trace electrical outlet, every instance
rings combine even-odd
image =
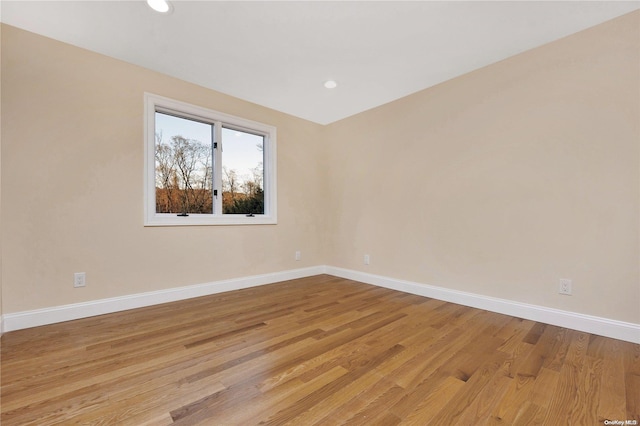
[[[300,261],[301,259],[301,251],[296,251],[295,254],[295,259],[296,261]]]
[[[84,272],[76,272],[78,273],[74,273],[74,287],[85,287],[86,285],[86,273]]]
[[[364,256],[364,265],[369,265],[370,263],[370,255],[366,254]]]
[[[568,295],[572,295],[572,280],[570,279],[560,279],[559,282],[559,294]]]

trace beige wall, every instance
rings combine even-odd
[[[4,228],[2,244],[4,313],[9,313],[271,272],[300,268],[324,263],[318,238],[324,208],[315,190],[322,185],[324,171],[319,162],[321,126],[283,114],[135,66],[4,25],[2,43],[2,140],[2,200]],[[143,95],[146,91],[276,126],[278,131],[278,225],[261,226],[143,227]],[[73,289],[73,272],[87,272],[87,288]],[[294,250],[302,250],[302,261],[294,261]]]
[[[463,76],[443,84],[331,125],[328,129],[330,202],[335,214],[331,216],[327,264],[474,293],[631,322],[640,323],[639,230],[640,55],[640,13],[635,13]],[[557,294],[559,278],[573,278],[573,297]],[[363,254],[371,254],[371,266],[363,266]]]
[[[1,247],[2,249],[2,153],[2,112],[2,102],[0,102],[0,335],[3,331],[2,320],[2,305],[3,307],[2,300],[2,252]],[[2,37],[3,29],[0,23],[0,64],[1,66],[2,52]],[[2,97],[1,81],[2,83],[2,68],[0,65],[0,101]],[[0,6],[0,14],[1,12],[1,4]]]
[[[134,66],[6,26],[2,38],[2,257],[2,294],[5,314],[33,309],[322,264],[337,266],[485,295],[631,322],[640,323],[640,247],[640,125],[640,60],[639,13],[634,13],[378,108],[323,127]],[[143,188],[142,93],[146,91],[278,126],[278,226],[143,228]],[[573,278],[574,296],[557,295],[558,278]],[[87,288],[73,290],[72,277],[74,271],[87,271]],[[303,250],[303,262],[292,261],[295,249]],[[362,255],[370,253],[372,264],[364,267]]]

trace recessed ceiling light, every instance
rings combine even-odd
[[[333,89],[333,88],[337,87],[337,82],[333,80],[329,80],[324,83],[324,87],[329,89]]]
[[[168,13],[170,12],[172,8],[170,2],[167,0],[147,0],[147,4],[154,10],[161,13]]]

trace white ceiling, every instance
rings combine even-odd
[[[151,69],[262,105],[322,124],[329,123],[388,102],[640,8],[640,2],[594,1],[514,1],[508,2],[468,1],[340,1],[231,2],[215,1],[174,1],[172,14],[162,15],[151,10],[144,1],[5,1],[1,2],[0,18],[2,22]],[[324,80],[335,79],[339,87],[330,90],[323,87]]]

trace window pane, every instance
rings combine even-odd
[[[223,214],[264,214],[264,193],[263,189],[264,173],[263,159],[264,137],[257,135],[229,128],[222,128],[223,149],[222,156],[222,179],[223,201]]]
[[[212,186],[212,125],[157,112],[155,116],[156,130],[155,156],[156,206],[156,213],[194,214],[198,213],[213,214]]]

